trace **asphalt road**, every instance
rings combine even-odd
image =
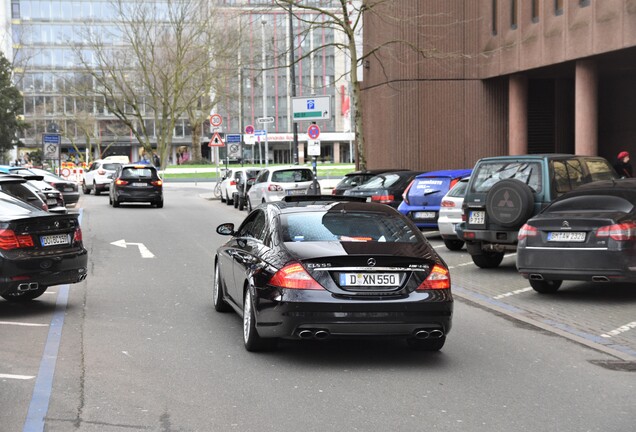
[[[225,240],[214,231],[219,222],[240,222],[246,214],[219,202],[203,199],[209,189],[187,184],[167,184],[164,209],[133,205],[109,208],[107,196],[83,196],[80,202],[84,239],[90,254],[90,277],[80,284],[54,287],[37,301],[19,306],[0,300],[0,431],[299,431],[578,431],[632,432],[636,419],[632,328],[610,338],[599,336],[632,321],[636,295],[626,287],[599,287],[567,283],[557,296],[538,296],[514,271],[513,256],[499,270],[476,270],[466,252],[447,252],[433,233],[430,240],[449,263],[456,297],[454,327],[441,353],[413,353],[401,341],[285,342],[277,352],[253,354],[243,350],[239,316],[215,313],[211,302],[212,261],[214,249]]]

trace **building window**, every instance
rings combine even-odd
[[[15,19],[19,19],[20,17],[20,5],[19,1],[15,0],[12,0],[11,7],[12,18]]]
[[[581,7],[585,7],[590,5],[590,0],[579,0],[579,6]]]
[[[516,30],[518,25],[517,20],[517,0],[510,0],[511,16],[511,28]]]
[[[564,11],[563,6],[563,0],[554,0],[554,11],[555,15],[562,15]]]
[[[537,23],[539,20],[539,0],[532,0],[531,5],[531,10],[532,22]]]
[[[497,21],[498,15],[497,6],[497,0],[492,0],[492,33],[493,35],[497,35]]]

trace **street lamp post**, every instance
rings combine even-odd
[[[263,71],[262,73],[263,95],[263,118],[267,118],[267,92],[266,69],[266,58],[265,35],[265,26],[267,22],[263,16],[261,20],[262,26],[262,67]],[[263,123],[265,132],[265,166],[268,167],[268,138],[267,123]]]

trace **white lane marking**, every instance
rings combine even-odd
[[[534,290],[533,289],[532,287],[528,287],[526,288],[520,289],[509,292],[495,296],[494,295],[493,299],[500,299],[504,298],[523,293],[530,291]]]
[[[27,380],[35,378],[35,376],[18,375],[8,374],[1,374],[0,372],[0,379],[10,379]]]
[[[0,325],[5,325],[24,326],[42,327],[46,327],[50,324],[31,323],[21,322],[1,321],[0,320]]]
[[[153,258],[155,257],[143,243],[132,243],[126,242],[123,238],[122,240],[111,242],[111,244],[119,247],[126,248],[127,248],[128,245],[133,246],[137,246],[142,258]]]
[[[632,321],[632,322],[610,331],[608,333],[602,334],[601,333],[601,337],[607,338],[611,338],[612,336],[616,336],[636,328],[636,321]]]
[[[427,238],[430,237],[439,236],[440,234],[440,232],[438,231],[425,231],[421,233]]]
[[[446,245],[443,244],[439,245],[433,246],[434,249],[445,247],[445,246]]]

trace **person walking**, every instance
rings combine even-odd
[[[616,163],[614,165],[615,169],[621,178],[629,178],[633,177],[633,170],[632,166],[630,162],[630,154],[626,151],[622,151],[618,154]]]

